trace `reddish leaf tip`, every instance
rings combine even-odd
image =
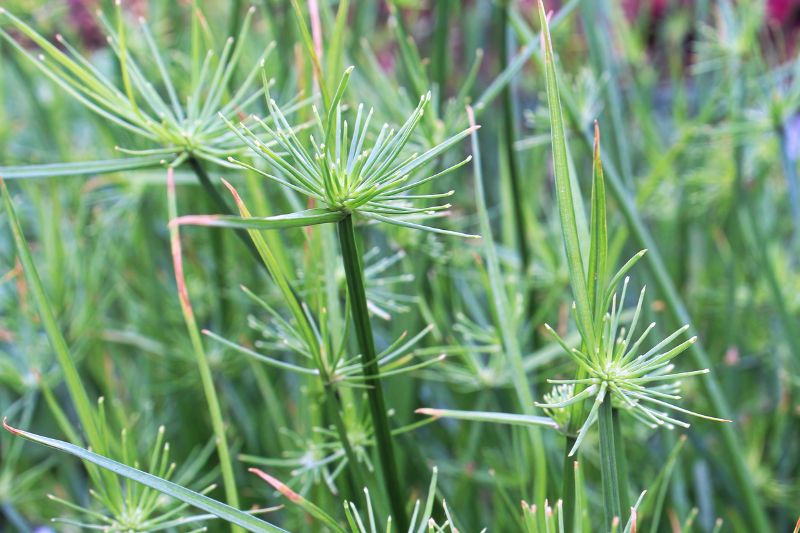
[[[297,503],[302,501],[302,497],[286,485],[277,479],[263,471],[257,468],[249,468],[248,471],[256,475],[269,484],[293,502]]]
[[[7,417],[3,417],[3,425],[6,430],[15,435],[20,435],[21,431],[9,425],[7,421]]]

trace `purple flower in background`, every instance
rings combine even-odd
[[[106,46],[106,40],[95,18],[94,12],[98,7],[96,0],[68,0],[67,2],[69,9],[69,19],[85,46],[91,49],[97,49]]]
[[[767,16],[770,20],[781,23],[794,22],[789,19],[796,17],[800,4],[800,0],[769,0],[767,3]]]

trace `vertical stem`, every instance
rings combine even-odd
[[[605,522],[604,529],[609,532],[612,522],[615,517],[621,518],[621,512],[619,488],[619,476],[613,429],[613,418],[611,397],[609,393],[600,406],[598,414],[600,441],[600,452],[602,483],[602,490],[605,514]]]
[[[370,405],[376,446],[394,520],[400,531],[405,531],[408,526],[396,463],[380,378],[378,361],[369,319],[361,260],[357,247],[352,217],[350,214],[336,224],[338,232],[355,330],[361,356],[363,374],[369,386],[367,393]]]
[[[436,27],[433,35],[434,39],[434,46],[431,66],[433,81],[438,85],[438,106],[441,107],[445,100],[448,58],[447,56],[448,46],[449,22],[455,7],[452,0],[438,0],[435,4],[435,21]]]
[[[514,109],[511,82],[503,87],[501,94],[502,114],[502,126],[500,130],[500,141],[507,167],[512,197],[512,208],[514,223],[516,230],[516,244],[520,258],[522,272],[526,272],[529,265],[530,257],[524,224],[523,203],[524,197],[522,193],[516,151],[514,147],[515,133]],[[507,2],[501,2],[497,5],[499,24],[499,44],[500,68],[505,69],[508,64],[508,11],[509,7]]]
[[[230,207],[226,201],[214,186],[207,172],[200,161],[194,157],[189,157],[188,162],[207,195],[214,203],[221,214],[232,215],[236,214]],[[236,236],[242,241],[259,264],[263,266],[258,252],[248,235],[247,231],[242,229],[235,229]]]
[[[180,239],[178,227],[170,225],[170,240],[173,263],[181,307],[186,327],[189,334],[205,397],[213,429],[227,503],[238,510],[239,500],[225,428],[222,412],[213,379],[211,368],[207,358],[189,297],[184,276]],[[177,212],[174,178],[171,167],[168,172],[168,207],[170,220],[176,218]],[[239,526],[231,525],[231,533],[239,533],[243,531]]]
[[[627,462],[625,454],[625,447],[621,432],[620,417],[620,413],[619,409],[612,409],[612,422],[617,465],[617,473],[619,489],[620,507],[623,514],[620,518],[624,524],[625,523],[631,507],[628,486],[628,479]]]
[[[569,453],[576,441],[575,437],[568,436],[566,439],[563,462],[563,473],[561,499],[563,504],[564,532],[572,533],[575,529],[575,474],[574,463],[575,459],[569,456]]]

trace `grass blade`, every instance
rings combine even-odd
[[[128,466],[72,444],[62,441],[42,436],[11,427],[4,419],[4,428],[15,435],[69,454],[94,464],[108,471],[151,488],[241,527],[249,531],[259,533],[280,533],[286,531],[280,528],[237,509],[174,483]]]

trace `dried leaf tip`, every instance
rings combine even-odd
[[[302,501],[302,497],[301,496],[279,480],[257,468],[251,468],[247,470],[256,475],[269,484],[290,500],[295,503]]]
[[[595,159],[600,159],[600,131],[598,121],[596,118],[594,121],[594,153]]]
[[[7,417],[3,417],[3,425],[5,429],[14,435],[20,435],[21,431],[17,429],[10,426],[7,422]]]

